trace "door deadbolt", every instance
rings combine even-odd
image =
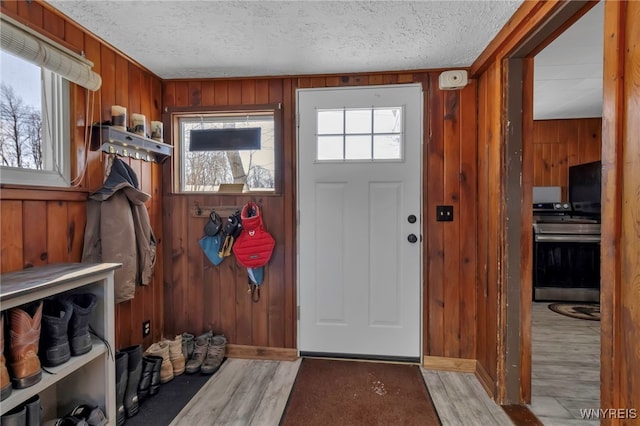
[[[409,215],[407,219],[409,223],[413,223],[412,224],[416,222],[417,220],[416,216],[412,214],[410,215]]]
[[[416,243],[418,239],[416,235],[414,234],[409,234],[407,238],[407,240],[411,243]]]

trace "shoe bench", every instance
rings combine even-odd
[[[91,352],[78,356],[72,356],[70,360],[56,367],[45,367],[47,371],[42,370],[42,379],[32,386],[22,389],[13,389],[10,396],[0,403],[0,414],[5,414],[33,396],[39,393],[42,410],[42,417],[45,421],[61,417],[70,412],[76,406],[82,404],[97,405],[103,410],[111,425],[116,423],[115,407],[114,318],[114,270],[122,265],[115,263],[70,263],[68,264],[53,264],[2,274],[0,278],[0,308],[3,312],[25,304],[65,293],[94,293],[97,297],[97,304],[90,317],[90,326],[108,345],[98,338],[92,335],[93,342]],[[5,324],[5,348],[9,348],[10,342],[9,324]],[[7,359],[7,367],[11,361],[9,351],[5,350],[4,354]]]

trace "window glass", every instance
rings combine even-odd
[[[244,191],[275,191],[275,123],[273,111],[253,111],[241,113],[233,112],[209,113],[196,116],[192,114],[176,114],[176,122],[180,130],[179,178],[178,187],[180,192],[218,192],[221,184],[244,184]],[[238,149],[228,149],[234,146]]]
[[[69,186],[69,126],[68,85],[66,81],[56,74],[13,55],[0,50],[0,73],[1,77],[0,94],[0,182],[5,183],[42,185],[47,186]]]
[[[318,110],[317,115],[317,161],[395,161],[403,159],[403,148],[402,107],[388,107],[386,108],[369,108]]]

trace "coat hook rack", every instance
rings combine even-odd
[[[220,216],[224,217],[229,216],[236,212],[237,210],[241,210],[242,206],[231,205],[209,206],[201,206],[197,203],[194,203],[190,210],[191,210],[191,216],[194,217],[204,218],[208,218],[212,211],[215,210]]]

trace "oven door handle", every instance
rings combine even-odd
[[[534,236],[536,242],[565,242],[569,243],[573,242],[582,243],[600,243],[601,239],[600,235],[591,235],[569,234],[538,234]]]

